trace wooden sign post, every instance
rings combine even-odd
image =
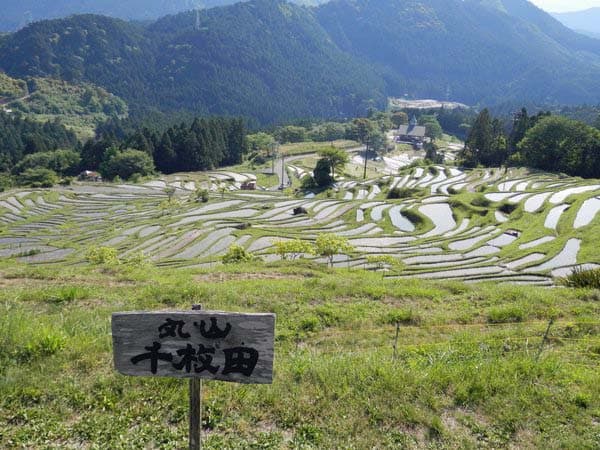
[[[202,379],[208,379],[241,383],[272,384],[273,370],[275,314],[247,314],[200,310],[170,312],[132,312],[116,313],[112,315],[113,348],[115,367],[122,374],[133,376],[151,376],[185,378],[190,378],[190,450],[201,449],[200,424]]]

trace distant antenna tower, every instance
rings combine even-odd
[[[446,94],[446,100],[449,101],[451,100],[452,91],[451,90],[451,86],[449,85],[447,85]]]
[[[195,10],[195,30],[198,31],[200,30],[200,23],[201,25],[200,18],[200,11],[202,8],[201,2],[196,0],[190,0],[189,5],[190,3],[190,9]]]

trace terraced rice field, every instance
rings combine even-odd
[[[257,178],[253,174],[222,171],[203,175],[203,181],[155,180],[141,185],[83,184],[47,190],[23,190],[0,193],[0,257],[38,264],[68,263],[84,264],[87,249],[96,246],[115,247],[123,259],[141,252],[156,264],[180,267],[215,265],[232,244],[238,244],[270,261],[278,258],[273,251],[273,241],[291,238],[313,240],[321,233],[334,233],[347,237],[356,250],[353,255],[336,257],[335,265],[342,267],[373,268],[366,262],[369,255],[390,255],[403,263],[403,269],[386,276],[465,280],[469,282],[488,281],[551,285],[554,277],[566,275],[576,266],[596,267],[600,262],[595,242],[600,235],[600,182],[522,170],[489,169],[464,172],[454,167],[400,168],[396,173],[364,181],[340,181],[331,193],[293,195],[271,190],[240,191],[241,182]],[[410,188],[415,194],[405,199],[387,200],[387,191],[392,188]],[[212,191],[208,204],[195,201],[194,190],[201,187]],[[289,173],[300,178],[310,171],[297,165],[288,167]],[[167,185],[176,189],[173,203],[165,205]],[[309,214],[294,216],[292,210],[297,207],[305,208]]]

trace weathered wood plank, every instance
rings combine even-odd
[[[115,367],[121,374],[136,376],[153,376],[187,378],[202,378],[234,382],[267,384],[272,382],[274,350],[274,336],[275,314],[245,314],[203,310],[199,311],[154,312],[129,312],[112,314],[113,348]]]

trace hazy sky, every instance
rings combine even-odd
[[[594,7],[600,7],[600,0],[530,0],[539,7],[547,11],[556,12],[564,12],[581,10]]]

